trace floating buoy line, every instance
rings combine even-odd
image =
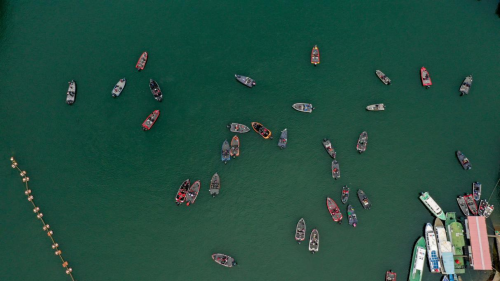
[[[64,259],[62,255],[62,251],[60,250],[59,245],[55,240],[53,236],[53,232],[50,228],[49,224],[47,224],[43,218],[43,213],[40,212],[40,208],[35,204],[31,189],[30,190],[28,185],[29,179],[27,176],[27,172],[20,169],[14,157],[11,157],[11,167],[18,170],[22,179],[23,183],[25,183],[25,195],[27,196],[27,200],[33,205],[33,211],[38,219],[43,223],[43,229],[47,234],[47,236],[51,239],[52,243],[52,247],[55,251],[55,255],[59,256],[62,262],[62,266],[67,270],[65,272],[70,276],[73,281],[75,280],[72,274],[72,269],[69,265],[67,260]]]

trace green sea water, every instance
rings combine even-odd
[[[383,280],[386,270],[393,269],[401,280],[407,279],[414,244],[433,217],[417,198],[420,191],[428,191],[445,211],[460,212],[455,197],[471,190],[473,180],[483,183],[483,197],[498,206],[497,192],[493,190],[499,175],[500,103],[500,18],[494,14],[498,2],[489,0],[423,1],[261,1],[131,1],[0,1],[0,165],[1,192],[0,199],[0,280],[69,280],[23,193],[23,185],[17,172],[11,169],[9,158],[15,156],[21,168],[28,171],[33,195],[78,280]],[[232,121],[249,125],[253,121],[261,122],[273,132],[275,140],[265,140],[253,132],[240,136],[241,156],[225,165],[220,160],[221,142],[234,136],[224,127]],[[327,212],[325,199],[328,195],[340,203],[341,186],[348,185],[352,193],[349,203],[358,211],[358,228],[335,224]],[[187,178],[202,181],[202,191],[194,205],[177,207],[173,201],[178,187]],[[298,246],[293,237],[296,223],[302,216],[307,221],[307,238],[314,227],[320,231],[320,251],[313,256],[308,252],[306,242]],[[331,161],[320,143],[325,136],[332,140],[340,164],[341,178],[334,182],[330,169]],[[216,265],[210,258],[217,251],[235,257],[240,266],[229,269]],[[216,171],[221,176],[222,192],[215,200],[208,195],[209,180]],[[65,105],[67,81],[76,80],[79,91],[74,106]],[[149,78],[157,80],[165,94],[162,104],[154,100],[148,88]],[[156,108],[162,113],[151,131],[143,132],[140,124]],[[368,150],[360,156],[354,148],[359,134],[366,129],[369,135]],[[458,88],[465,75],[475,75],[470,95],[460,98]],[[372,210],[363,210],[354,193],[361,187],[374,204]],[[434,85],[426,91],[421,85],[418,71],[424,65],[429,71]],[[457,149],[468,155],[474,169],[464,172],[454,155]],[[298,113],[290,107],[295,102],[311,102],[317,109],[311,114]],[[255,78],[257,86],[250,89],[234,81],[235,72]],[[110,93],[115,83],[124,76],[128,82],[121,96],[113,100]],[[475,272],[468,268],[462,280],[485,280],[491,272]],[[314,68],[310,63],[310,50],[317,43],[321,53],[321,64]],[[277,148],[278,133],[286,127],[289,133],[288,147],[284,150]],[[136,59],[146,50],[150,58],[143,72],[135,71]],[[379,68],[393,80],[392,86],[384,86],[373,73]],[[388,106],[385,112],[365,112],[365,105],[382,102]],[[426,266],[423,280],[440,280],[441,275],[430,274]],[[490,220],[500,224],[498,209]]]

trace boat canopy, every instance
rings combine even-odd
[[[482,216],[468,216],[466,225],[469,225],[467,230],[470,235],[470,239],[472,251],[472,255],[473,263],[474,270],[492,270],[492,266],[491,255],[489,246],[487,230],[486,225],[486,218]]]
[[[446,272],[446,274],[453,274],[455,273],[455,269],[453,253],[451,252],[442,252],[441,254],[444,268],[444,272]]]

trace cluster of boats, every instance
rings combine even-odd
[[[183,182],[179,188],[175,198],[175,202],[177,207],[186,202],[186,206],[189,206],[190,204],[194,204],[200,192],[201,186],[201,180],[194,182],[191,186],[189,178]],[[220,178],[218,174],[219,173],[215,173],[212,178],[210,182],[209,191],[213,198],[218,195],[221,187],[220,182]]]
[[[472,185],[472,193],[463,195],[457,197],[457,202],[462,212],[466,216],[483,216],[487,218],[491,215],[494,210],[494,205],[490,205],[486,199],[480,199],[482,186],[480,182],[474,182]]]

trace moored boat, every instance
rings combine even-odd
[[[438,218],[445,220],[446,218],[444,213],[441,208],[429,194],[428,192],[422,192],[419,198],[432,214]]]
[[[256,122],[252,122],[251,124],[254,131],[260,135],[265,139],[272,139],[272,132],[265,127],[260,123]]]
[[[339,164],[337,160],[333,160],[332,163],[332,177],[336,180],[340,178],[340,171]]]
[[[348,205],[347,210],[349,225],[356,227],[358,222],[357,216],[354,209],[351,205]]]
[[[191,180],[187,179],[181,185],[176,195],[176,203],[178,206],[183,203],[185,202],[186,198],[187,191],[190,186],[190,181]]]
[[[309,251],[313,253],[314,255],[314,253],[319,251],[319,232],[316,230],[318,229],[313,229],[310,236],[309,245]]]
[[[381,104],[376,104],[368,105],[366,108],[367,111],[383,111],[385,110],[385,106],[382,102]]]
[[[311,62],[315,67],[318,64],[320,64],[320,53],[318,48],[316,44],[312,49],[311,54]]]
[[[460,151],[456,151],[456,155],[458,159],[464,170],[470,170],[472,168],[469,159]]]
[[[329,197],[328,196],[326,200],[327,206],[327,208],[333,220],[334,221],[339,223],[340,225],[342,222],[343,216],[335,201]]]
[[[439,273],[441,270],[439,255],[437,242],[434,230],[432,224],[428,223],[427,223],[425,227],[425,236],[427,248],[428,261],[431,273]]]
[[[457,198],[457,202],[462,212],[465,216],[469,216],[470,214],[470,210],[469,212],[468,206],[464,197],[465,196],[458,196]]]
[[[195,202],[200,190],[201,186],[201,182],[199,180],[194,183],[191,186],[187,191],[186,202],[186,206],[190,206],[189,205],[194,203]]]
[[[123,78],[118,81],[118,82],[114,87],[111,93],[112,93],[112,97],[115,97],[120,96],[120,95],[124,88],[126,84],[126,80],[127,79]]]
[[[236,74],[235,75],[235,79],[236,77],[237,81],[250,88],[251,88],[256,85],[256,83],[252,78]]]
[[[66,102],[68,105],[72,105],[75,101],[76,97],[76,82],[73,80],[67,83],[69,84],[67,92]]]
[[[488,203],[484,210],[483,215],[486,219],[487,218],[491,215],[494,210],[494,205],[491,205]]]
[[[371,209],[371,205],[372,206],[370,201],[366,195],[363,190],[359,189],[357,193],[358,197],[359,200],[361,204],[364,209]]]
[[[157,82],[152,79],[150,79],[149,87],[150,87],[151,92],[156,100],[160,102],[162,101],[163,95],[162,97],[162,92]]]
[[[429,73],[425,67],[422,67],[420,71],[421,75],[421,77],[422,85],[427,88],[431,88],[430,87],[432,84],[431,79]]]
[[[385,281],[397,281],[397,274],[391,270],[387,271],[386,274]]]
[[[333,147],[332,146],[331,141],[328,139],[324,138],[322,142],[325,149],[330,156],[334,159],[336,158],[336,153]]]
[[[143,70],[146,64],[148,58],[148,54],[147,52],[143,52],[140,57],[136,65],[136,69],[139,71]]]
[[[409,277],[408,281],[422,281],[423,269],[425,262],[426,249],[425,248],[426,246],[424,237],[420,237],[417,241],[414,247],[411,263],[411,265]]]
[[[470,90],[471,85],[473,81],[472,75],[470,75],[466,77],[462,83],[459,90],[461,94],[460,94],[461,96],[465,95],[469,95],[468,94]]]
[[[302,217],[298,222],[296,228],[295,239],[299,244],[303,241],[305,240],[306,232],[306,224],[304,219]]]
[[[345,186],[343,186],[342,189],[341,202],[344,204],[346,204],[348,200],[349,196],[349,187]]]
[[[217,263],[226,267],[232,267],[237,265],[235,259],[230,256],[224,254],[218,253],[212,255],[212,259]]]
[[[465,264],[463,256],[464,254],[463,249],[466,245],[464,235],[464,229],[462,224],[456,220],[456,213],[452,212],[448,212],[446,215],[445,228],[446,226],[449,241],[451,242],[454,261],[454,265],[455,271],[454,269],[455,274],[465,274]]]
[[[485,200],[480,200],[478,207],[478,215],[480,216],[484,216],[484,212],[486,208],[487,205],[488,207],[488,202]]]
[[[375,72],[378,78],[386,85],[390,85],[391,83],[391,79],[385,75],[382,71],[378,70],[375,71],[377,72]]]
[[[446,231],[441,219],[436,218],[434,224],[434,230],[436,234],[440,256],[441,262],[441,270],[443,274],[454,274],[455,269],[454,264],[454,260],[452,248],[452,244],[448,241]]]
[[[291,106],[296,110],[300,112],[311,113],[315,108],[311,105],[313,104],[305,103],[296,103]]]
[[[367,146],[368,136],[366,131],[363,131],[360,135],[358,139],[357,146],[356,145],[357,150],[360,154],[366,151]]]
[[[231,158],[230,153],[230,147],[229,143],[226,138],[226,140],[223,143],[221,151],[221,159],[226,165],[228,161],[230,161]]]
[[[227,124],[227,128],[229,128],[231,132],[240,133],[246,133],[250,131],[250,128],[248,126],[241,124],[236,123],[232,123],[228,125]]]
[[[463,196],[467,205],[469,209],[473,216],[478,214],[478,210],[477,205],[474,199],[472,194],[468,194]]]
[[[150,130],[153,125],[154,125],[158,118],[160,114],[160,111],[158,110],[156,110],[152,112],[142,124],[142,129],[145,131]]]
[[[240,153],[240,143],[239,139],[237,135],[235,135],[232,139],[231,141],[230,156],[234,158],[238,157]]]
[[[219,194],[220,188],[220,178],[218,174],[219,173],[215,173],[212,178],[210,183],[210,187],[209,190],[211,196],[214,197]]]
[[[285,149],[287,145],[287,129],[285,128],[281,133],[280,139],[279,140],[278,145],[281,149]]]
[[[473,196],[474,199],[477,203],[480,199],[481,193],[481,187],[482,187],[481,183],[477,182],[475,182],[472,184]]]

